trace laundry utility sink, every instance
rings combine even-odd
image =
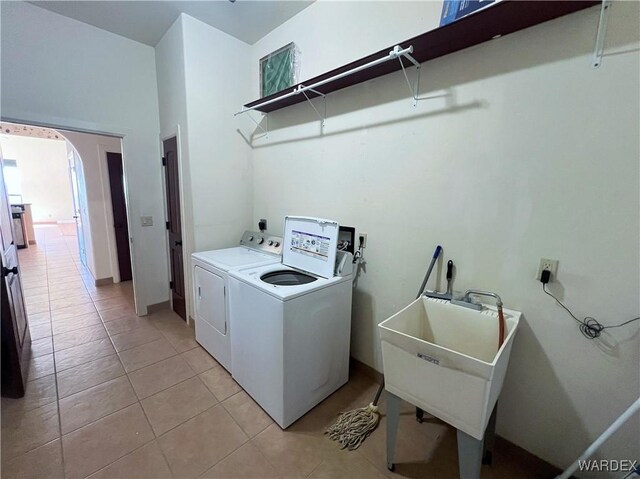
[[[498,350],[499,325],[497,309],[484,304],[481,311],[453,304],[445,300],[421,297],[396,314],[379,324],[382,347],[385,387],[388,391],[450,424],[477,439],[482,439],[490,417],[502,387],[508,364],[514,337],[521,313],[504,308],[505,328],[505,341]]]

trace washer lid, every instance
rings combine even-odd
[[[339,224],[335,221],[316,218],[292,216],[285,217],[283,252],[282,264],[326,278],[333,278],[336,257],[339,228]]]

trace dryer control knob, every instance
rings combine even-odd
[[[249,236],[248,240],[251,242],[252,240],[253,242],[254,237],[253,236]]]
[[[273,246],[274,242],[271,240],[269,240],[268,243],[269,246]]]
[[[264,243],[264,238],[261,237],[257,239],[257,243],[260,244]]]
[[[279,242],[275,242],[275,245],[273,246],[278,247],[280,246],[280,243]]]

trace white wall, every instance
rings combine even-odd
[[[113,213],[111,200],[109,179],[106,156],[107,152],[121,153],[121,142],[120,138],[66,131],[60,131],[74,147],[81,158],[87,197],[88,216],[90,233],[89,237],[91,244],[86,250],[91,252],[91,258],[88,265],[95,279],[105,279],[110,278],[119,281],[119,272],[115,239]]]
[[[249,83],[248,66],[249,46],[242,42],[187,15],[182,15],[167,32],[156,48],[162,137],[168,136],[179,129],[179,141],[182,182],[182,200],[184,216],[183,242],[187,287],[191,292],[190,257],[192,252],[227,247],[237,244],[240,234],[250,226],[253,205],[250,149],[244,141],[233,129],[233,114],[246,97]]]
[[[158,101],[154,50],[150,47],[67,18],[23,2],[9,2],[2,5],[2,50],[2,95],[0,107],[3,119],[62,127],[68,129],[122,135],[124,164],[130,205],[132,246],[137,312],[144,315],[147,306],[168,300],[168,275],[160,161]],[[154,227],[141,227],[139,217],[148,215],[154,218]]]
[[[639,395],[640,337],[638,323],[606,333],[601,341],[589,341],[580,334],[574,321],[544,294],[534,278],[540,256],[560,259],[558,282],[550,286],[579,316],[593,315],[608,325],[638,315],[639,279],[639,121],[638,2],[615,2],[608,24],[607,54],[600,70],[590,66],[599,12],[597,6],[424,64],[421,95],[447,93],[447,97],[422,103],[414,109],[401,71],[327,96],[327,123],[323,136],[313,111],[306,102],[270,114],[270,139],[254,141],[254,219],[268,217],[272,231],[278,231],[286,214],[302,214],[332,218],[368,234],[365,270],[360,273],[354,297],[352,355],[381,370],[377,324],[413,300],[436,244],[444,245],[444,260],[453,259],[457,266],[456,290],[477,287],[499,292],[508,307],[523,311],[525,318],[517,337],[499,409],[498,433],[558,466],[566,466]],[[436,2],[316,2],[251,47],[252,84],[247,102],[258,97],[258,58],[294,40],[302,52],[302,79],[308,78],[437,26],[440,7]],[[637,419],[604,445],[597,458],[636,458],[639,428]],[[238,119],[235,125],[248,135],[255,129],[248,120]]]
[[[53,140],[13,135],[0,135],[0,141],[5,159],[11,159],[16,160],[21,176],[21,184],[24,203],[32,203],[32,212],[34,223],[51,223],[73,221],[74,211],[65,142],[61,140]]]

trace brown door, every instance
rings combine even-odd
[[[27,317],[23,299],[21,280],[18,261],[17,249],[14,241],[12,216],[4,182],[2,158],[0,154],[0,267],[1,347],[1,371],[2,395],[13,397],[22,397],[24,393],[24,385],[27,378],[29,353],[31,344]]]
[[[167,223],[169,246],[171,280],[170,285],[172,298],[173,310],[186,321],[186,312],[182,239],[180,210],[179,177],[177,139],[174,137],[163,141],[164,156],[163,161],[165,168],[166,192],[168,219]]]
[[[113,212],[115,236],[119,270],[120,276],[120,281],[127,281],[132,279],[130,247],[124,187],[124,181],[122,157],[121,153],[113,153],[107,152],[107,159],[111,198]]]

